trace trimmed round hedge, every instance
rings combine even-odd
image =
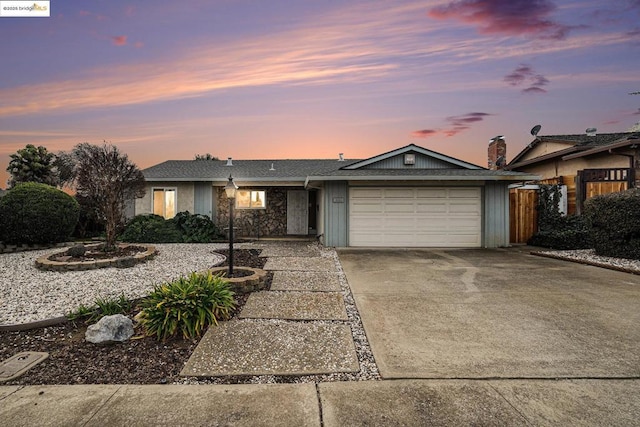
[[[0,241],[11,244],[46,244],[63,242],[68,240],[74,230],[79,218],[79,207],[77,202],[73,197],[54,187],[44,184],[30,182],[19,184],[10,190],[0,200]]]

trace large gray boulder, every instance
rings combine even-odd
[[[101,343],[122,342],[127,340],[134,334],[133,323],[129,318],[121,314],[115,314],[117,315],[104,316],[95,324],[89,326],[85,334],[85,340],[96,344]]]

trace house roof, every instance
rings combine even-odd
[[[609,144],[596,146],[592,147],[585,147],[586,149],[579,152],[563,156],[562,159],[564,160],[568,160],[580,157],[583,157],[607,151],[612,151],[617,149],[631,147],[631,148],[640,146],[640,133],[634,133],[623,138]]]
[[[632,132],[616,133],[598,134],[591,136],[585,134],[569,135],[559,135],[539,136],[530,143],[508,163],[505,169],[512,170],[524,166],[553,159],[559,157],[567,156],[571,154],[589,150],[598,147],[607,147],[615,142],[633,135],[633,131]],[[525,155],[542,142],[551,142],[569,145],[566,149],[560,150],[530,159],[521,160]]]
[[[336,159],[232,160],[232,166],[227,166],[227,160],[170,160],[143,170],[146,181],[200,181],[226,183],[229,175],[242,182],[298,182],[307,184],[311,181],[352,180],[371,180],[375,181],[392,180],[416,181],[421,180],[503,180],[518,181],[534,179],[539,177],[524,173],[508,171],[494,171],[411,144],[367,159],[340,160]],[[440,160],[447,167],[438,169],[412,168],[369,168],[371,165],[408,152],[417,153]]]
[[[143,170],[144,178],[149,181],[215,181],[226,182],[229,176],[240,177],[244,180],[290,181],[294,180],[303,181],[311,174],[320,174],[335,170],[347,164],[352,163],[356,160],[348,160],[340,161],[336,159],[274,159],[270,160],[232,160],[232,166],[226,166],[228,160],[170,160]]]

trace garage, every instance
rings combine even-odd
[[[349,187],[349,246],[364,247],[480,247],[482,240],[482,191],[480,187]]]

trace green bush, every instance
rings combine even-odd
[[[588,249],[593,247],[590,228],[586,218],[579,216],[568,216],[555,219],[554,228],[550,228],[542,229],[532,236],[527,243],[530,245],[550,248],[559,250],[582,249]]]
[[[212,241],[219,237],[219,232],[216,226],[208,216],[197,214],[191,214],[187,211],[179,213],[171,220],[182,235],[182,241],[185,243],[207,243]]]
[[[598,255],[622,258],[640,259],[640,189],[631,189],[626,191],[597,196],[585,201],[584,215],[591,224],[594,248]]]
[[[78,221],[79,211],[78,204],[75,199],[62,191],[45,184],[31,182],[15,185],[4,197],[0,198],[0,240],[11,244],[38,244],[57,243],[67,241],[71,235]]]
[[[211,324],[217,325],[218,320],[225,320],[229,318],[235,306],[234,293],[230,290],[228,282],[219,276],[215,276],[208,272],[203,274],[193,273],[187,277],[182,277],[172,282],[156,286],[151,294],[141,301],[142,313],[140,318],[147,335],[153,335],[162,340],[175,335],[180,332],[184,338],[188,338],[200,336],[203,330]]]
[[[148,243],[207,243],[212,241],[219,237],[219,231],[213,222],[206,216],[197,214],[193,215],[187,211],[178,213],[173,219],[166,220],[161,216],[152,214],[142,215],[137,215],[126,225],[125,230],[119,239],[127,242]]]
[[[125,242],[146,243],[178,243],[182,242],[182,237],[180,232],[172,221],[167,221],[162,216],[151,214],[146,215],[137,215],[127,224],[123,233],[119,239]]]
[[[544,247],[561,250],[578,249],[584,249],[593,248],[592,243],[589,224],[583,217],[577,216],[563,216],[559,209],[559,205],[561,198],[560,185],[540,185],[538,203],[536,207],[538,214],[538,232],[533,235],[527,243],[530,245]]]

